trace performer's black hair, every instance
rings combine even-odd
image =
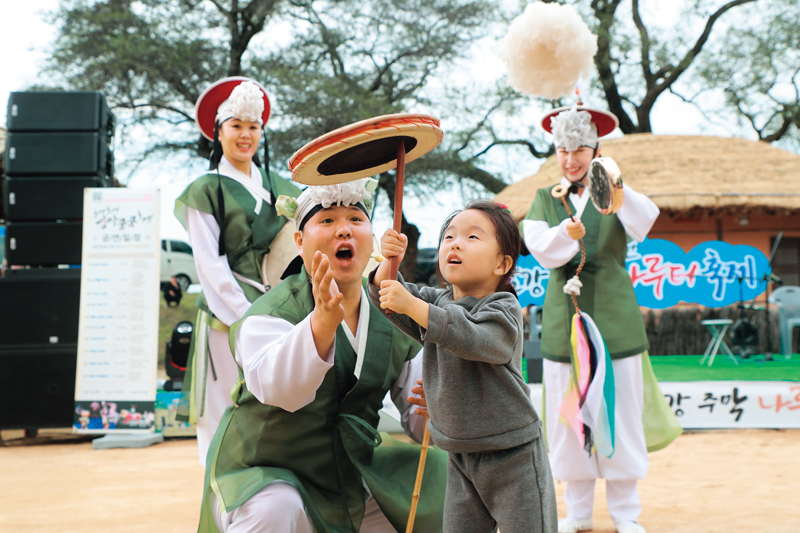
[[[212,148],[209,161],[209,170],[217,170],[220,161],[223,155],[223,152],[221,144],[219,140],[219,131],[221,126],[219,122],[215,122],[214,136],[212,143]]]
[[[215,122],[214,136],[209,170],[216,170],[218,179],[217,197],[218,203],[218,223],[220,230],[218,242],[218,255],[223,257],[226,253],[225,246],[225,229],[224,225],[225,219],[225,208],[224,195],[222,189],[221,177],[219,173],[219,163],[223,155],[222,147],[219,138],[220,122]]]

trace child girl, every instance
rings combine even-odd
[[[384,312],[394,325],[423,345],[423,368],[424,400],[417,402],[429,409],[429,431],[435,444],[449,453],[443,529],[445,533],[490,533],[496,528],[505,533],[555,532],[557,528],[556,496],[543,437],[542,424],[530,401],[528,389],[521,375],[523,340],[521,308],[510,284],[521,244],[518,226],[508,210],[494,202],[474,202],[447,218],[440,233],[436,277],[447,284],[447,288],[419,287],[400,280],[389,281],[389,261],[385,261],[370,275],[369,294],[372,303]],[[408,238],[390,229],[382,236],[382,254],[387,258],[404,256]]]

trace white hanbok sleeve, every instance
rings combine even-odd
[[[622,224],[627,234],[634,240],[638,242],[642,242],[649,232],[658,216],[660,211],[653,201],[649,199],[646,195],[636,192],[626,184],[623,184],[623,201],[622,205],[617,213],[618,218]]]
[[[251,305],[249,301],[233,275],[226,256],[219,256],[219,240],[220,228],[214,216],[186,206],[186,227],[193,250],[193,254],[197,272],[209,308],[220,321],[229,326],[240,319]]]
[[[328,370],[333,367],[335,351],[333,343],[325,361],[318,356],[310,323],[310,315],[295,326],[285,320],[268,315],[251,315],[241,323],[234,336],[235,354],[242,367],[248,390],[262,403],[279,407],[291,413],[311,403]]]
[[[422,442],[427,417],[414,413],[418,406],[407,401],[408,396],[421,396],[411,392],[412,387],[417,386],[417,380],[422,378],[422,355],[421,351],[414,358],[404,363],[400,374],[389,392],[393,403],[401,414],[401,424],[407,436],[418,442]]]
[[[570,219],[565,219],[558,226],[550,227],[547,221],[533,220],[523,220],[523,236],[526,246],[535,259],[545,268],[551,269],[563,266],[573,258],[580,250],[579,241],[571,238],[566,230],[566,224]]]

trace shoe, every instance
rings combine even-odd
[[[642,526],[635,522],[626,521],[616,524],[616,529],[617,533],[646,533],[646,530]]]
[[[592,519],[575,519],[570,517],[558,521],[558,533],[576,533],[582,531],[591,531],[593,528]]]

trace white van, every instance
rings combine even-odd
[[[183,292],[185,292],[190,284],[195,284],[199,282],[193,257],[192,247],[184,241],[162,239],[161,244],[160,282],[164,283],[168,283],[171,277],[175,276]]]

